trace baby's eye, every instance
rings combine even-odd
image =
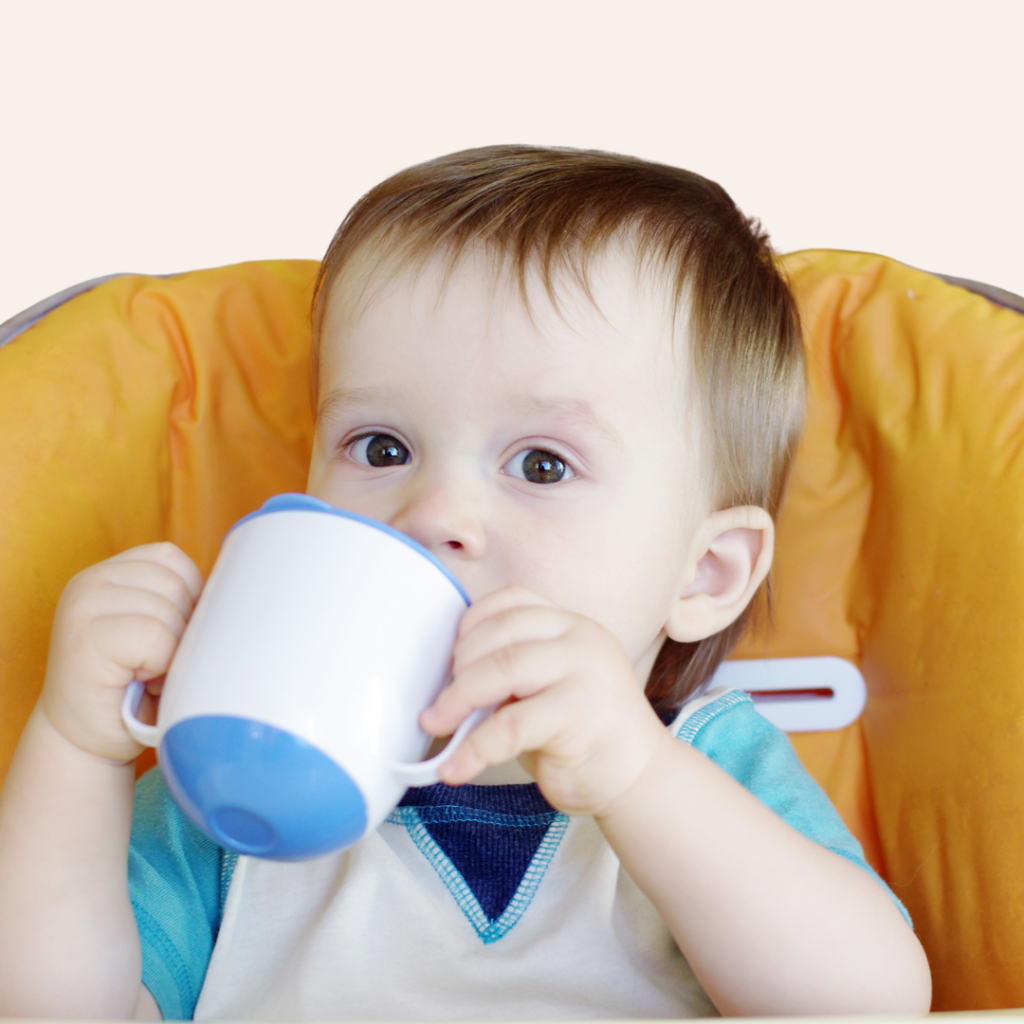
[[[409,463],[410,453],[404,444],[392,435],[384,434],[373,434],[357,438],[350,446],[350,454],[358,461],[376,468],[382,468]]]
[[[551,452],[539,449],[527,449],[514,456],[506,465],[505,469],[509,474],[537,484],[553,484],[574,476],[573,470],[558,456]]]

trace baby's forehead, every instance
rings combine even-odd
[[[553,316],[582,328],[595,316],[606,318],[625,313],[659,326],[673,343],[686,335],[688,306],[685,288],[680,288],[665,260],[639,253],[635,245],[615,238],[597,251],[581,252],[565,249],[545,260],[540,253],[524,261],[491,246],[475,245],[455,251],[443,250],[423,253],[375,252],[370,246],[334,280],[326,298],[324,320],[351,327],[377,305],[416,293],[440,304],[455,281],[462,281],[469,268],[475,285],[492,305],[495,316],[527,314],[538,325]]]
[[[423,366],[416,389],[429,389],[438,367],[452,365],[457,376],[461,359],[480,364],[484,382],[494,376],[505,379],[518,398],[556,394],[562,399],[597,382],[590,401],[628,389],[645,400],[671,410],[684,431],[690,433],[698,405],[688,348],[681,340],[680,324],[666,283],[627,252],[613,250],[583,269],[566,265],[551,268],[547,276],[542,265],[529,266],[521,277],[514,266],[481,252],[463,254],[456,260],[440,258],[382,266],[368,262],[354,289],[344,278],[336,283],[324,323],[319,381],[321,398],[335,389],[348,390],[355,379],[386,383],[397,362]]]
[[[343,278],[336,285],[324,326],[318,402],[320,419],[340,422],[339,408],[347,418],[396,419],[412,428],[423,419],[458,420],[469,435],[477,424],[487,424],[496,437],[506,428],[545,433],[554,423],[589,422],[606,425],[598,432],[615,437],[615,423],[648,421],[661,427],[651,431],[653,443],[664,443],[666,437],[685,438],[691,451],[709,455],[703,407],[687,346],[680,343],[665,281],[639,267],[629,253],[613,252],[591,263],[584,277],[577,268],[558,267],[545,279],[542,267],[532,266],[521,279],[512,267],[485,254],[369,268],[354,299]]]

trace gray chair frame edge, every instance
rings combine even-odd
[[[995,305],[1012,310],[1024,316],[1024,297],[1000,288],[971,280],[940,274],[930,271],[925,271],[949,284],[957,286],[986,298]]]
[[[0,324],[0,348],[7,344],[35,325],[55,309],[76,297],[104,283],[128,275],[127,271],[99,277],[74,285],[36,303],[29,308]]]

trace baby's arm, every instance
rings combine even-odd
[[[122,1018],[159,1015],[155,1002],[141,983],[141,956],[137,929],[128,894],[127,865],[135,773],[134,760],[141,749],[120,724],[120,703],[129,680],[160,680],[166,669],[203,583],[197,568],[185,554],[168,543],[138,547],[90,568],[70,582],[57,606],[44,689],[21,739],[0,797],[0,1016]]]
[[[723,1015],[926,1013],[930,1002],[930,974],[923,950],[891,899],[867,872],[800,834],[697,750],[665,733],[643,774],[596,819],[627,872],[655,904],[700,981]]]
[[[657,908],[703,986],[722,1013],[731,1015],[830,1014],[928,1011],[931,979],[922,949],[888,895],[866,872],[800,834],[698,751],[670,735],[653,713],[622,647],[607,630],[517,587],[487,596],[467,612],[456,648],[453,681],[423,718],[425,728],[439,734],[451,730],[470,708],[509,701],[471,735],[442,771],[445,782],[467,782],[485,766],[519,756],[551,804],[568,814],[592,814],[629,874]]]

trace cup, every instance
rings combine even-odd
[[[438,782],[437,768],[487,712],[480,710],[465,720],[442,753],[422,763],[431,738],[419,728],[418,717],[446,684],[457,625],[470,600],[453,575],[421,545],[385,524],[341,510],[304,494],[277,495],[231,528],[166,675],[155,727],[135,717],[145,687],[133,680],[121,710],[127,729],[139,743],[155,747],[169,790],[189,818],[219,844],[238,853],[280,860],[302,860],[349,846],[380,825],[410,786]]]

